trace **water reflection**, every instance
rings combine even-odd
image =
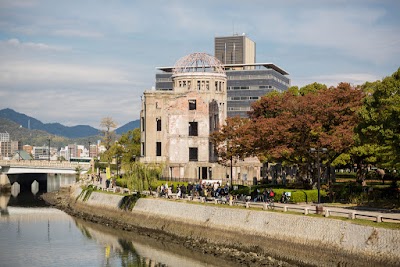
[[[104,262],[105,266],[115,266],[116,261],[120,261],[120,266],[156,267],[161,266],[189,266],[193,267],[210,266],[236,266],[221,260],[214,257],[195,252],[172,242],[163,242],[132,232],[120,231],[99,225],[90,223],[76,219],[76,225],[81,231],[83,235],[90,239],[96,240],[98,244],[104,247]]]
[[[11,194],[5,193],[0,193],[0,216],[8,216],[8,209],[7,209]]]
[[[22,193],[15,198],[8,194],[0,194],[0,205],[2,212],[8,214],[0,217],[0,266],[125,266],[149,267],[170,266],[190,267],[205,266],[235,266],[230,263],[223,262],[210,255],[205,255],[188,249],[173,242],[163,242],[134,232],[120,231],[104,226],[73,218],[59,210],[47,207],[41,199],[31,193]]]

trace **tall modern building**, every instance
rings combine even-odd
[[[256,46],[254,41],[253,41],[243,34],[244,35],[237,35],[225,37],[215,37],[214,46],[214,54],[217,59],[225,65],[228,64],[252,64],[256,62]]]
[[[194,53],[182,58],[169,70],[171,82],[169,90],[155,90],[145,91],[142,98],[141,123],[141,153],[140,162],[147,163],[164,164],[163,176],[174,178],[186,178],[194,181],[202,179],[212,179],[225,180],[227,175],[226,167],[218,164],[215,149],[210,141],[210,134],[220,128],[225,122],[227,115],[227,77],[222,65],[215,57],[202,53]],[[243,168],[239,171],[250,177],[257,176],[259,170],[252,164],[250,170]]]
[[[236,116],[247,117],[247,112],[251,110],[251,104],[255,101],[259,100],[263,95],[273,91],[284,92],[290,85],[290,80],[286,71],[272,63],[256,63],[256,44],[246,36],[239,36],[220,37],[215,37],[215,57],[221,62],[225,70],[227,77],[227,116],[230,117]],[[172,90],[172,67],[161,67],[156,75],[156,82],[155,86],[156,90],[168,91]]]

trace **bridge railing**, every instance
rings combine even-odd
[[[79,166],[83,167],[84,168],[88,168],[90,167],[90,163],[78,162],[56,161],[34,160],[0,160],[0,166],[18,166],[37,167],[41,167],[62,168],[69,168],[67,169],[75,168]]]

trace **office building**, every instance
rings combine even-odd
[[[256,45],[254,41],[253,41],[243,34],[244,35],[236,35],[224,37],[215,37],[214,44],[214,55],[223,65],[240,64],[252,64],[256,62]]]

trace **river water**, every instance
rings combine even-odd
[[[166,244],[157,240],[131,232],[118,231],[105,226],[90,223],[76,219],[61,211],[47,206],[36,196],[29,192],[15,197],[8,195],[0,195],[0,266],[12,267],[41,266],[133,266],[143,267],[152,266],[233,266],[232,263],[228,263],[214,257],[198,253],[176,244]]]

